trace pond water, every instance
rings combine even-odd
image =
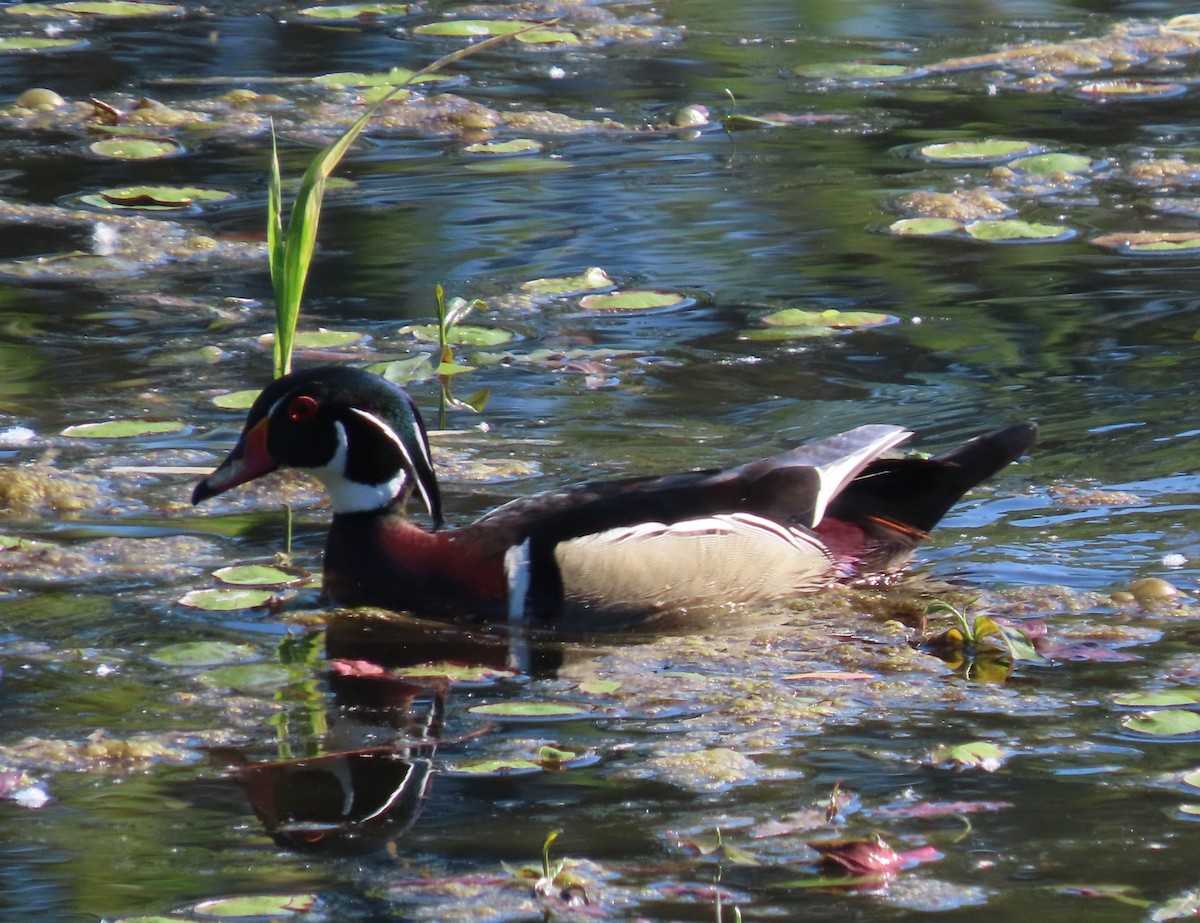
[[[58,9],[0,8],[0,35],[77,39],[65,50],[0,51],[0,533],[0,920],[194,919],[208,899],[293,894],[256,918],[311,920],[719,919],[1176,919],[1200,907],[1200,714],[1196,370],[1200,333],[1197,253],[1200,30],[1184,4],[817,2],[425,5],[338,20],[227,0],[137,18]],[[390,109],[350,153],[328,198],[301,328],[364,333],[357,341],[303,348],[296,361],[399,362],[432,350],[406,329],[434,319],[434,288],[481,302],[467,322],[513,333],[503,346],[458,346],[454,395],[490,392],[482,414],[451,408],[434,442],[450,516],[459,522],[511,497],[586,478],[734,463],[867,422],[902,423],[919,451],[940,451],[991,427],[1034,418],[1042,433],[1030,456],[968,495],[919,553],[910,584],[885,591],[841,592],[635,638],[525,638],[323,609],[311,583],[275,590],[275,606],[216,612],[179,603],[225,565],[273,562],[291,538],[291,566],[318,574],[327,512],[307,482],[273,480],[192,509],[191,485],[231,447],[243,417],[213,400],[270,378],[271,297],[262,242],[272,117],[287,179],[361,112],[363,90],[312,81],[322,74],[422,67],[462,42],[414,31],[434,21],[559,16],[577,43],[503,44],[446,67],[450,80]],[[1006,619],[1038,639],[1039,661],[927,652],[952,620],[933,601]],[[659,309],[603,311],[521,288],[530,280],[573,276],[600,266],[619,288],[679,292],[687,301]],[[908,860],[882,877],[833,881],[810,842],[880,838]],[[222,188],[232,198],[173,211],[88,206],[79,197],[141,184]],[[366,657],[388,668],[456,660],[500,671],[464,679],[341,676],[332,664]],[[135,161],[96,154],[92,143],[130,131],[181,145],[173,156]],[[111,439],[62,434],[68,426],[121,419],[182,422],[176,431]],[[763,318],[785,309],[875,313],[777,333]],[[576,714],[513,719],[471,709],[508,702],[576,706]],[[531,154],[477,153],[470,145],[522,138],[540,143]],[[987,139],[1028,143],[1001,154],[930,146]],[[436,421],[439,384],[416,380],[409,388]],[[536,896],[544,841],[562,871]],[[52,88],[62,99],[30,108],[29,88]]]

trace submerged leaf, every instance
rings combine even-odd
[[[155,649],[148,655],[152,661],[170,666],[199,667],[212,666],[250,660],[257,656],[257,649],[250,645],[218,641],[198,641],[173,644]]]

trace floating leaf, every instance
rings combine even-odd
[[[899,235],[924,236],[931,236],[942,235],[956,231],[961,230],[963,226],[959,221],[947,218],[908,218],[895,221],[887,228],[890,232]]]
[[[184,8],[178,5],[147,2],[139,0],[69,0],[61,3],[20,3],[6,7],[4,11],[10,14],[56,18],[68,18],[76,16],[98,16],[121,17],[154,16],[171,16],[182,15]]]
[[[544,767],[538,763],[531,760],[519,758],[510,759],[483,759],[471,762],[451,763],[443,771],[451,775],[467,775],[479,777],[501,777],[517,775],[529,775],[542,772]]]
[[[23,551],[54,547],[51,543],[35,540],[26,539],[8,535],[0,535],[0,551],[9,551],[16,550]]]
[[[45,51],[83,48],[89,44],[86,40],[71,38],[52,38],[33,36],[6,36],[0,38],[0,52]]]
[[[506,155],[542,151],[543,145],[539,142],[531,139],[519,138],[500,142],[495,141],[472,143],[463,148],[464,152],[475,154]]]
[[[821,311],[809,311],[795,308],[781,310],[762,317],[761,321],[769,326],[782,327],[829,327],[837,329],[850,329],[894,323],[897,319],[890,315],[879,313],[860,311],[849,311],[845,312],[833,309]]]
[[[580,691],[590,695],[604,695],[613,693],[619,690],[622,686],[621,682],[613,680],[590,680],[580,683],[578,687]]]
[[[403,386],[411,382],[418,382],[427,380],[436,374],[432,359],[429,355],[425,353],[405,359],[368,366],[368,371],[380,375],[389,381]]]
[[[293,347],[319,350],[355,344],[365,340],[366,334],[354,331],[337,331],[320,328],[314,331],[301,332],[293,335]],[[274,341],[274,334],[265,334],[259,337],[259,342],[265,345],[271,345]]]
[[[592,267],[576,277],[546,278],[528,281],[521,285],[522,291],[551,295],[564,295],[603,291],[615,288],[615,283],[601,267]]]
[[[897,64],[845,62],[841,63],[825,63],[802,65],[794,70],[803,76],[826,79],[852,81],[870,81],[902,79],[920,75],[924,71],[920,68]]]
[[[1038,152],[1038,145],[1031,142],[1007,139],[984,139],[986,140],[948,142],[926,145],[920,149],[920,154],[928,159],[940,162],[963,163],[1003,162],[1019,156],[1028,156]]]
[[[1184,775],[1182,778],[1183,783],[1194,788],[1200,789],[1200,769],[1196,769]]]
[[[935,765],[957,768],[975,768],[990,772],[996,771],[1007,757],[1006,751],[994,744],[984,741],[974,741],[961,744],[951,745],[943,744],[934,748],[930,756],[930,761]]]
[[[266,589],[236,589],[215,588],[190,591],[179,599],[179,603],[188,607],[212,611],[226,611],[261,607],[269,603],[274,597],[274,592]]]
[[[1076,88],[1076,94],[1084,98],[1095,99],[1102,101],[1137,101],[1158,98],[1171,98],[1183,95],[1187,88],[1185,84],[1178,82],[1136,80],[1132,79],[1114,79],[1084,84]]]
[[[1047,153],[1019,159],[1011,162],[1008,166],[1013,169],[1036,175],[1044,175],[1066,173],[1082,173],[1091,169],[1093,162],[1092,158],[1082,155],[1062,153]]]
[[[249,692],[274,689],[301,681],[310,675],[300,667],[274,663],[245,663],[218,667],[201,674],[197,678],[206,685],[214,687]]]
[[[259,393],[259,389],[247,389],[239,391],[222,394],[213,398],[213,403],[220,408],[235,410],[249,410]]]
[[[1059,241],[1068,239],[1076,233],[1068,226],[1042,224],[1013,219],[977,220],[965,226],[966,233],[976,240],[985,241],[1019,241],[1024,240],[1035,241]]]
[[[327,86],[340,88],[353,87],[359,88],[374,87],[393,87],[411,83],[436,82],[451,79],[443,75],[427,74],[416,76],[416,72],[400,67],[395,67],[386,72],[339,72],[322,75],[312,78],[313,82]]]
[[[431,23],[416,27],[413,31],[418,34],[448,37],[476,37],[510,35],[517,33],[516,40],[524,43],[537,44],[553,43],[570,44],[579,44],[579,39],[574,33],[555,29],[529,29],[534,23],[525,21],[487,20],[447,20],[449,21]]]
[[[455,325],[446,330],[446,342],[451,345],[458,345],[488,347],[510,342],[514,335],[509,331],[503,329],[469,325]],[[439,343],[439,328],[437,324],[426,324],[402,327],[397,333],[411,335],[421,342],[432,343]]]
[[[510,679],[517,675],[515,671],[490,667],[479,664],[463,664],[447,662],[438,662],[395,668],[387,672],[389,676],[427,680],[445,680],[455,684],[464,684],[477,685],[490,684],[501,679]]]
[[[245,661],[257,657],[258,651],[251,645],[219,641],[200,641],[196,642],[184,642],[157,648],[148,655],[151,660],[158,663],[172,666],[193,667],[201,667]]]
[[[97,141],[90,145],[90,150],[97,155],[116,159],[133,160],[144,160],[161,158],[177,154],[183,151],[182,145],[172,140],[128,137]]]
[[[1117,233],[1103,235],[1089,241],[1094,245],[1130,253],[1140,253],[1173,252],[1200,249],[1200,231],[1143,231],[1139,232]]]
[[[98,208],[109,209],[127,208],[149,210],[177,210],[189,208],[200,202],[216,202],[234,198],[233,193],[223,190],[194,187],[148,186],[131,186],[103,190],[79,197],[82,203]]]
[[[185,429],[185,425],[178,421],[115,420],[103,422],[81,424],[69,426],[61,432],[62,436],[93,438],[122,438],[175,433]]]
[[[220,568],[213,573],[214,577],[224,583],[239,586],[277,586],[293,584],[303,579],[301,576],[272,566],[262,565],[240,565]]]
[[[1125,707],[1151,708],[1156,709],[1200,704],[1200,689],[1173,689],[1169,690],[1138,692],[1119,695],[1114,700],[1117,705]]]
[[[464,167],[471,172],[489,173],[533,173],[565,170],[573,168],[573,164],[568,161],[560,159],[542,158],[501,158],[470,163]]]
[[[232,918],[275,918],[312,911],[320,901],[315,895],[307,893],[286,894],[245,896],[207,900],[197,904],[192,908],[192,912],[199,916],[225,919]]]
[[[586,707],[563,703],[510,701],[488,704],[471,707],[468,711],[474,714],[490,717],[533,720],[542,719],[566,719],[587,716],[591,711]]]
[[[1136,734],[1154,737],[1167,737],[1188,736],[1200,733],[1200,712],[1173,709],[1150,711],[1134,716],[1129,716],[1122,720],[1122,728]]]
[[[368,3],[354,3],[307,7],[297,11],[297,15],[304,17],[325,20],[341,20],[408,15],[412,8],[412,4],[396,3]]]
[[[608,294],[594,294],[584,296],[580,301],[580,305],[584,310],[599,311],[640,311],[682,306],[692,304],[693,300],[681,294],[672,292],[644,290],[629,290]]]

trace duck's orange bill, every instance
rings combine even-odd
[[[279,466],[271,457],[267,449],[268,417],[244,433],[228,456],[213,472],[195,487],[192,497],[192,503],[197,504],[204,500],[276,470]]]

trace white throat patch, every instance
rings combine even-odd
[[[348,441],[343,423],[335,421],[334,425],[337,433],[338,446],[333,456],[326,465],[315,468],[305,469],[322,482],[330,497],[334,514],[363,512],[385,508],[404,488],[407,480],[405,469],[400,469],[394,478],[381,484],[365,484],[348,479],[345,472],[348,453]]]

